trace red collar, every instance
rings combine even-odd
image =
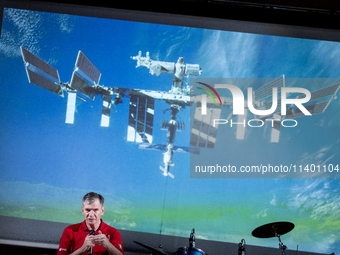
[[[86,231],[90,231],[86,225],[85,219],[81,224],[80,227],[81,230]],[[96,232],[100,230],[103,231],[103,229],[105,224],[101,219],[101,222],[98,229],[97,228]]]

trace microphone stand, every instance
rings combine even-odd
[[[279,234],[275,234],[278,238],[279,242],[279,246],[282,252],[282,255],[286,255],[285,251],[287,247],[284,245],[283,244],[280,238],[280,235]]]
[[[239,244],[238,251],[238,255],[245,255],[245,239],[242,239],[240,243]]]
[[[189,248],[194,248],[195,246],[195,229],[192,229],[192,231],[189,238]]]

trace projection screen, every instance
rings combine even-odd
[[[339,92],[340,72],[340,39],[338,31],[191,16],[62,4],[3,2],[0,47],[1,92],[0,108],[1,136],[0,215],[3,222],[37,221],[46,226],[64,226],[82,221],[81,199],[90,190],[104,195],[106,210],[103,219],[106,223],[122,231],[187,238],[194,227],[197,239],[237,244],[243,239],[250,245],[278,249],[277,238],[268,239],[255,237],[252,233],[257,227],[274,222],[291,222],[295,227],[281,238],[291,250],[329,254],[340,252],[340,195],[339,191],[340,163],[339,146],[340,110]],[[26,239],[20,236],[27,230],[13,228],[0,234],[2,239],[44,242],[57,244],[61,232],[56,232],[54,240],[45,240],[38,231]],[[230,89],[218,87],[217,84],[234,85],[239,94],[233,94]],[[276,100],[276,110],[262,115],[257,113],[270,109]],[[237,103],[244,113],[236,114]],[[205,97],[207,114],[202,113]],[[273,87],[279,88],[275,100]],[[310,99],[298,106],[310,94]],[[249,100],[255,109],[249,107]],[[207,85],[215,89],[215,93]]]

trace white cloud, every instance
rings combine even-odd
[[[60,14],[59,16],[58,14],[57,20],[60,27],[60,31],[66,33],[71,33],[74,29],[74,18],[75,16],[68,15],[64,14]]]
[[[287,204],[290,210],[299,212],[295,220],[299,223],[294,231],[294,235],[298,240],[301,236],[305,236],[304,241],[304,245],[311,244],[315,252],[332,252],[340,234],[339,221],[340,223],[340,195],[338,191],[340,182],[339,179],[305,179],[300,182],[290,190],[289,199]]]
[[[320,165],[324,162],[324,158],[330,150],[331,150],[332,146],[325,146],[323,147],[322,147],[317,151],[313,153],[304,153],[300,158],[300,162],[299,160],[298,165],[303,165],[310,164],[312,163],[316,165]]]
[[[276,204],[276,197],[274,193],[273,198],[270,202],[270,204],[275,206]]]
[[[339,60],[340,50],[340,45],[338,42],[320,41],[312,52],[311,51],[312,60],[314,64],[312,69],[312,73],[317,77],[339,77],[340,59]]]
[[[251,34],[230,32],[220,31],[206,30],[203,35],[203,41],[198,53],[200,57],[199,63],[206,63],[204,70],[210,77],[231,77],[235,78],[242,77],[254,77],[253,68],[255,67],[258,60],[258,36]]]
[[[6,8],[4,11],[4,19],[3,24],[7,23],[3,28],[1,35],[0,46],[0,54],[4,54],[7,57],[16,57],[21,56],[20,46],[23,46],[27,49],[35,54],[39,55],[40,47],[41,47],[40,42],[44,38],[44,34],[52,35],[45,30],[52,26],[56,25],[62,33],[68,33],[73,32],[75,16],[59,14],[52,14],[47,21],[40,12],[17,9]]]
[[[262,210],[254,216],[257,218],[260,218],[268,216],[267,215],[267,213],[268,209],[264,209]]]
[[[41,39],[41,31],[42,19],[39,13],[26,10],[12,9],[7,9],[7,7],[4,11],[4,23],[5,21],[9,22],[12,27],[11,29],[6,29],[6,26],[2,31],[0,45],[0,53],[4,54],[7,57],[16,57],[21,55],[20,50],[20,46],[24,45],[28,49],[36,53],[39,51],[39,46],[37,46],[39,39]]]
[[[149,52],[155,57],[152,57],[153,60],[162,61],[177,62],[177,59],[173,59],[173,55],[178,57],[179,52],[184,58],[183,53],[183,48],[188,46],[187,45],[191,39],[191,32],[190,34],[191,29],[186,27],[184,27],[178,30],[177,29],[175,34],[170,34],[167,32],[161,35],[160,38],[162,37],[164,38],[160,43],[159,41],[158,51]],[[170,42],[171,46],[169,48],[168,46]],[[166,48],[166,49],[165,53],[163,48]],[[163,44],[168,45],[165,47],[163,45]]]
[[[340,194],[334,190],[332,190],[332,186],[334,186],[334,182],[339,183],[339,180],[321,179],[307,179],[304,183],[304,185],[299,186],[295,186],[291,191],[291,197],[289,201],[289,205],[292,209],[301,211],[299,213],[309,212],[308,214],[310,218],[324,222],[331,221],[339,221],[340,219],[339,210],[340,212]]]

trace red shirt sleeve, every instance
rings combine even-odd
[[[66,228],[63,233],[61,237],[61,238],[58,250],[57,255],[67,255],[71,253],[71,245],[72,243],[71,239],[70,234],[71,231],[67,231],[69,230]]]
[[[118,230],[114,229],[114,230],[111,234],[110,238],[110,242],[120,251],[124,254],[123,246],[121,236]]]

